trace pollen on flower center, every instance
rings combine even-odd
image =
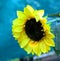
[[[25,25],[25,31],[29,38],[30,38],[35,41],[39,41],[44,35],[44,31],[42,31],[43,29],[44,28],[40,25],[42,25],[39,20],[37,23],[35,18],[31,18],[29,21],[28,19]]]

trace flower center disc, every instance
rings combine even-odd
[[[29,38],[30,38],[35,41],[39,41],[44,35],[43,36],[44,32],[43,30],[42,32],[43,28],[42,25],[39,20],[37,23],[35,18],[31,18],[29,21],[28,19],[25,25],[25,31]]]

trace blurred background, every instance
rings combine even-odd
[[[60,0],[0,0],[0,61],[60,61],[60,14],[59,16],[60,10]],[[17,42],[17,40],[16,42],[12,36],[11,28],[12,24],[12,20],[16,18],[17,17],[16,14],[17,9],[18,10],[22,10],[23,12],[24,7],[29,4],[30,5],[35,9],[44,9],[45,11],[45,15],[48,15],[48,20],[52,22],[51,27],[53,31],[51,31],[55,34],[56,38],[54,39],[55,41],[56,47],[55,48],[51,48],[51,51],[47,54],[42,54],[42,55],[38,57],[30,55],[27,55],[27,54],[24,50],[20,48]],[[53,14],[57,14],[55,15],[53,17]]]

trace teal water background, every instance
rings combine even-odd
[[[18,10],[22,10],[23,12],[24,7],[29,4],[30,5],[35,9],[44,9],[45,11],[45,15],[49,14],[56,13],[60,12],[60,0],[0,0],[0,61],[5,61],[6,59],[10,59],[20,57],[21,58],[27,55],[25,51],[19,47],[18,42],[17,44],[17,40],[16,42],[12,36],[11,28],[12,24],[12,20],[16,18],[17,17],[16,14],[17,9]],[[52,27],[53,25],[52,29],[53,28],[55,33],[56,33],[55,28],[56,23],[53,23]],[[58,21],[57,26],[58,24],[58,31],[59,29],[60,24]]]

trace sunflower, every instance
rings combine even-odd
[[[54,34],[52,34],[50,30],[51,30],[50,26],[51,25],[47,24],[47,20],[44,16],[43,18],[44,12],[44,10],[35,10],[29,5],[27,5],[24,9],[24,11],[17,11],[17,18],[13,20],[12,25],[12,31],[13,37],[17,40],[18,40],[19,45],[21,48],[25,48],[24,49],[28,54],[33,53],[31,54],[36,54],[38,56],[42,54],[42,53],[46,53],[49,52],[50,48],[50,47],[54,47],[55,45],[53,38],[55,37]]]

